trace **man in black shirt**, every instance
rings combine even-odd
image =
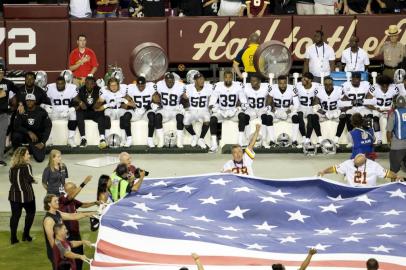
[[[4,159],[4,151],[7,132],[7,128],[9,124],[9,105],[10,91],[16,94],[16,87],[13,82],[4,78],[5,70],[4,66],[0,65],[0,128],[0,166],[5,166],[7,165]]]
[[[203,5],[201,0],[181,0],[179,1],[181,13],[186,16],[202,16],[203,14]]]
[[[142,11],[145,17],[164,17],[165,15],[165,1],[163,0],[141,0],[140,2],[142,6]]]
[[[74,98],[73,102],[76,112],[77,123],[81,139],[80,147],[87,147],[87,142],[85,134],[85,120],[93,120],[98,124],[98,128],[100,136],[100,141],[99,148],[106,148],[107,145],[105,140],[106,118],[103,111],[95,111],[95,105],[100,95],[100,87],[97,86],[94,77],[88,76],[85,81],[85,85],[79,88],[78,95]]]
[[[29,149],[33,156],[36,161],[41,162],[45,159],[46,143],[49,137],[52,127],[52,123],[48,116],[47,112],[41,108],[36,105],[36,98],[34,94],[28,94],[25,96],[26,110],[23,114],[17,114],[14,123],[14,131],[12,134],[12,144],[15,149],[23,144],[28,143]]]

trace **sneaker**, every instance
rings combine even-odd
[[[148,137],[147,140],[147,144],[149,148],[154,148],[155,146],[154,141],[153,143],[153,138]]]
[[[124,145],[122,146],[126,148],[127,148],[131,147],[132,143],[132,142],[131,138],[127,138],[127,139]]]
[[[82,138],[80,143],[80,147],[83,148],[87,146],[87,140],[84,138]]]
[[[76,145],[74,141],[74,138],[68,138],[68,143],[67,141],[68,146],[72,147],[72,148],[76,147]]]
[[[298,142],[297,141],[293,141],[292,143],[292,147],[297,148],[298,146]]]
[[[211,146],[209,150],[210,153],[216,153],[218,150],[218,146],[216,145],[212,146]]]
[[[266,143],[268,142],[265,140],[263,140],[261,144],[265,149],[269,149],[270,147],[270,143]]]
[[[350,149],[354,146],[353,145],[352,143],[348,143],[346,147],[346,148]]]
[[[99,146],[98,144],[99,149],[106,149],[107,148],[107,144],[105,140],[103,138],[101,141],[100,139]]]
[[[194,135],[192,136],[191,147],[195,147],[197,145],[198,139],[196,135]]]
[[[207,146],[204,140],[205,139],[200,138],[198,141],[198,143],[197,143],[200,148],[205,149],[207,148]]]
[[[0,167],[3,166],[7,166],[7,163],[4,161],[0,161]]]

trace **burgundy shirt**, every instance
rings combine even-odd
[[[59,197],[59,210],[62,212],[71,213],[75,213],[77,212],[77,208],[81,207],[83,203],[75,199],[71,200],[68,199],[67,195],[63,195]],[[79,227],[79,222],[75,220],[69,220],[65,221],[64,219],[64,223],[69,233],[69,235],[78,235],[80,234]]]
[[[118,4],[99,5],[97,5],[98,0],[95,0],[97,6],[96,11],[100,13],[111,13],[116,11],[118,6]]]

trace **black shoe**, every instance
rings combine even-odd
[[[297,141],[293,141],[292,143],[292,147],[298,147],[298,142]]]
[[[23,235],[22,240],[23,241],[31,242],[32,241],[32,237],[28,235]]]
[[[19,241],[16,237],[14,240],[12,237],[10,243],[11,241],[11,245],[19,243]]]
[[[4,161],[0,161],[0,167],[3,166],[7,166],[7,163]]]
[[[82,148],[87,146],[87,140],[84,138],[82,138],[80,143],[80,147]]]
[[[273,141],[271,141],[270,144],[269,144],[271,148],[273,148],[277,146],[275,142]]]

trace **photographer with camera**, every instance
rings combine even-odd
[[[120,163],[115,170],[111,176],[112,184],[110,188],[110,192],[113,200],[115,202],[124,197],[129,193],[133,191],[138,191],[143,181],[145,176],[150,173],[143,170],[136,168],[132,165],[127,163]],[[134,172],[130,171],[131,166],[134,167]],[[134,180],[138,179],[138,181]]]
[[[364,118],[360,113],[354,113],[351,117],[351,122],[353,129],[349,132],[348,136],[349,142],[353,145],[351,159],[353,159],[359,154],[364,154],[368,159],[375,160],[376,158],[376,154],[374,151],[373,143],[375,139],[371,121],[372,120],[367,117]]]

